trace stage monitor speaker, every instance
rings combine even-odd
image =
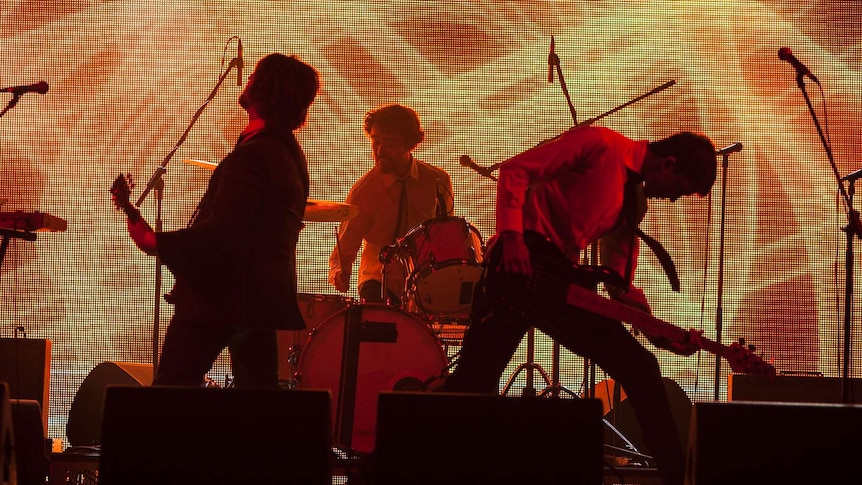
[[[48,429],[50,383],[51,341],[46,339],[12,338],[1,338],[0,343],[0,381],[8,382],[10,393],[10,399],[25,399],[38,401],[42,412],[43,426]]]
[[[520,398],[486,395],[444,393],[388,392],[379,395],[376,441],[376,460],[372,473],[377,484],[508,483],[594,484],[602,483],[602,409],[599,400]]]
[[[329,417],[330,397],[328,390],[240,389],[216,389],[157,386],[144,388],[112,386],[108,388],[102,431],[99,480],[100,485],[148,485],[156,483],[201,484],[330,484],[332,479],[332,453]]]
[[[849,405],[784,403],[733,402],[727,403],[706,402],[694,404],[687,460],[687,485],[729,484],[843,483],[856,474],[856,461],[862,452],[862,406]]]
[[[148,364],[117,362],[103,362],[94,367],[81,384],[70,407],[66,429],[67,438],[72,446],[88,446],[98,444],[100,437],[106,387],[110,385],[133,386],[149,386],[152,382],[152,365]]]
[[[766,376],[737,374],[730,374],[728,378],[728,401],[735,401],[804,402],[809,403],[843,403],[842,388],[842,379],[837,377],[827,377],[812,375],[778,375],[774,380]],[[854,378],[851,381],[852,395],[853,399],[849,402],[857,403],[862,402],[862,379]]]
[[[0,382],[0,485],[18,485],[17,470],[17,458],[15,449],[14,432],[9,397],[9,388],[7,382]]]
[[[47,432],[42,423],[42,412],[38,402],[34,400],[15,399],[10,401],[17,456],[18,485],[45,485],[48,476],[50,453],[50,446],[47,436]]]

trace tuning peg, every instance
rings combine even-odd
[[[745,339],[742,337],[741,336],[738,340],[740,346],[745,346]]]

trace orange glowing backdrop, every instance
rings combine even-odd
[[[297,55],[320,70],[322,90],[299,137],[311,164],[311,198],[343,202],[351,183],[373,165],[360,122],[366,110],[391,101],[413,106],[420,115],[428,136],[415,155],[450,172],[456,193],[456,214],[470,221],[486,239],[494,233],[494,183],[457,163],[465,153],[482,166],[500,162],[572,126],[573,121],[559,82],[547,83],[547,57],[551,35],[579,123],[597,117],[673,79],[676,84],[595,122],[637,139],[655,139],[683,129],[707,133],[719,147],[739,141],[745,150],[730,157],[726,175],[723,291],[719,302],[718,279],[722,172],[710,198],[654,203],[643,227],[666,245],[678,264],[684,285],[681,294],[671,292],[654,257],[644,249],[637,275],[659,318],[715,336],[720,302],[724,343],[743,336],[780,370],[840,375],[843,339],[845,212],[834,175],[789,64],[778,59],[777,50],[786,45],[817,75],[824,91],[806,82],[819,118],[827,127],[840,175],[862,168],[861,18],[857,2],[847,1],[434,1],[192,1],[0,0],[0,86],[48,81],[47,94],[27,94],[0,119],[0,198],[8,199],[1,210],[44,211],[68,220],[67,233],[43,233],[35,242],[13,240],[0,270],[0,337],[12,337],[15,327],[23,327],[27,337],[53,340],[49,436],[63,439],[68,409],[83,378],[101,361],[151,362],[153,325],[166,328],[173,308],[162,301],[155,317],[155,264],[136,249],[126,235],[123,217],[111,207],[108,189],[117,173],[130,171],[139,183],[133,198],[172,149],[236,52],[236,35],[243,40],[247,69],[272,50]],[[231,148],[246,118],[235,101],[241,89],[230,75],[168,165],[162,206],[164,229],[183,228],[205,186],[210,172],[181,160],[219,161]],[[311,294],[336,294],[326,281],[328,256],[334,244],[335,223],[309,222],[300,239],[300,291]],[[709,353],[683,358],[657,351],[663,370],[695,400],[712,400],[715,362]],[[577,393],[584,389],[581,359],[563,352],[560,384]],[[549,371],[552,343],[539,335],[535,359]],[[223,356],[209,375],[221,384],[229,368]],[[146,217],[154,221],[157,205],[152,193],[141,206]],[[513,359],[510,374],[525,359],[524,347]],[[165,270],[159,283],[169,290],[173,277]],[[727,367],[719,378],[723,400]]]

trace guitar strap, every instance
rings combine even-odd
[[[665,248],[656,240],[646,234],[639,228],[638,201],[641,196],[639,190],[641,181],[639,176],[633,172],[629,171],[625,187],[623,207],[626,219],[634,228],[626,269],[627,284],[631,284],[634,255],[634,249],[639,237],[657,257],[675,293],[680,291],[680,281],[672,258]]]

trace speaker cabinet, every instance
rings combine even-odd
[[[15,445],[13,425],[9,397],[9,388],[7,382],[0,382],[0,485],[18,485]]]
[[[42,423],[42,412],[37,400],[14,399],[10,403],[14,432],[17,457],[18,485],[45,485],[48,474],[50,448],[47,436],[47,432]]]
[[[38,401],[42,412],[43,426],[48,429],[50,382],[51,341],[46,339],[8,338],[1,338],[0,343],[0,381],[8,382],[11,399],[25,399]]]
[[[729,484],[846,483],[847,478],[856,475],[856,461],[862,452],[862,406],[852,405],[744,402],[717,403],[695,403],[693,412],[687,459],[687,484],[694,485]]]
[[[773,380],[765,376],[736,374],[730,374],[728,378],[728,400],[733,401],[803,402],[808,403],[843,403],[842,378],[833,377],[788,375],[779,375]],[[852,378],[851,383],[853,403],[862,403],[862,379]]]
[[[598,400],[514,398],[500,396],[446,393],[382,392],[379,396],[376,441],[376,461],[372,472],[378,484],[502,483],[535,483],[596,484],[602,482],[602,407]]]
[[[329,417],[329,390],[244,389],[213,389],[158,386],[150,387],[131,387],[109,386],[107,393],[102,430],[99,485],[150,485],[155,483],[202,484],[330,484],[332,479],[331,468],[332,455]]]
[[[152,365],[148,364],[117,362],[104,362],[99,364],[89,373],[80,386],[70,407],[66,429],[67,438],[72,446],[87,446],[99,443],[106,388],[110,385],[135,386],[149,386],[152,382]]]

